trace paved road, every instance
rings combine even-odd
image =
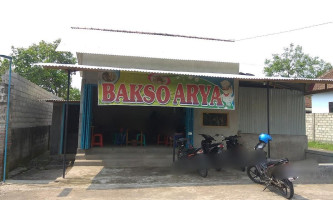
[[[211,169],[207,178],[203,178],[194,173],[176,173],[169,168],[105,168],[101,166],[75,166],[68,170],[65,179],[61,178],[61,169],[37,170],[18,175],[0,186],[0,199],[31,199],[35,200],[42,199],[148,199],[201,199],[199,200],[211,199],[284,199],[272,189],[263,191],[263,186],[252,183],[243,171],[231,170],[223,170],[220,172]],[[303,173],[298,181],[295,182],[295,194],[294,199],[333,199],[333,184],[332,167],[322,167],[314,169],[315,166],[304,162],[299,164],[298,168],[303,169]],[[300,166],[306,166],[313,170],[309,171]]]
[[[274,192],[268,190],[262,191],[263,187],[255,184],[230,184],[224,185],[202,186],[157,187],[137,188],[107,189],[91,189],[88,185],[84,185],[51,183],[49,184],[7,184],[0,186],[0,199],[15,199],[19,200],[34,199],[34,200],[41,199],[134,199],[157,199],[155,200],[164,199],[198,199],[202,200],[215,199],[275,199],[285,199]],[[332,199],[333,193],[333,185],[329,184],[319,184],[301,185],[295,184],[295,194],[294,199]]]

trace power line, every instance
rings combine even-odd
[[[214,38],[202,37],[194,36],[190,36],[174,34],[164,33],[149,32],[135,31],[122,30],[110,29],[92,28],[76,27],[71,27],[72,29],[87,30],[94,30],[101,31],[116,32],[137,34],[154,35],[164,36],[173,37],[178,37],[194,39],[209,40],[227,42],[236,42],[233,40],[222,39]]]
[[[274,33],[267,34],[255,36],[250,37],[246,38],[242,38],[242,39],[235,40],[236,42],[241,41],[253,39],[264,37],[275,35],[277,35],[291,32],[307,29],[316,27],[325,25],[330,24],[332,24],[333,22],[332,20],[331,22],[329,22],[318,24],[313,25],[299,28],[289,30],[285,31],[282,31]]]
[[[302,30],[316,27],[331,24],[333,23],[333,21],[329,21],[331,22],[326,22],[324,23],[307,26],[289,30],[272,33],[244,38],[236,40],[221,39],[215,38],[202,37],[173,34],[165,33],[150,32],[134,31],[125,30],[109,29],[96,28],[78,27],[71,27],[72,29],[87,30],[107,31],[110,32],[130,33],[135,34],[155,35],[171,37],[178,37],[194,39],[209,40],[215,41],[230,42],[236,42],[253,39],[271,36],[276,35],[293,32]]]

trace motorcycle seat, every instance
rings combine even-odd
[[[267,166],[274,165],[281,163],[285,163],[289,161],[287,158],[282,158],[284,159],[267,159],[267,164],[266,162]]]

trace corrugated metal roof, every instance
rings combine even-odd
[[[333,85],[328,85],[327,88],[325,88],[326,86],[322,84],[316,84],[314,85],[312,90],[315,91],[327,89],[332,89],[333,87]],[[332,69],[328,71],[321,76],[319,77],[322,79],[332,79],[333,77],[333,69]]]
[[[151,58],[160,58],[178,60],[194,60],[220,62],[227,62],[238,63],[238,56],[235,43],[211,41],[177,37],[167,37],[159,35],[152,35],[102,31],[96,30],[71,29],[68,33],[69,34],[62,37],[62,41],[56,51],[67,51],[81,53],[124,56],[142,57]]]
[[[40,66],[45,68],[69,70],[78,71],[118,71],[116,70],[123,71],[148,73],[172,74],[196,76],[209,77],[228,78],[241,80],[248,81],[262,81],[260,82],[269,81],[280,82],[301,83],[314,83],[333,84],[333,79],[317,79],[295,78],[273,77],[255,76],[251,76],[234,74],[212,73],[195,72],[179,71],[155,70],[142,69],[132,68],[108,67],[102,66],[77,65],[69,64],[43,63],[38,63],[34,66]]]
[[[59,103],[66,103],[67,101],[68,100],[60,99],[39,99],[38,101],[44,102]],[[80,101],[78,100],[69,100],[70,103],[80,103]]]

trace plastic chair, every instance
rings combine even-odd
[[[115,133],[114,136],[114,144],[117,145],[122,145],[126,143],[126,133],[123,128],[121,128],[119,133]]]
[[[92,137],[92,147],[94,146],[98,146],[103,147],[103,134],[99,133],[94,133]],[[98,141],[97,139],[98,137]]]
[[[135,133],[137,133],[137,131],[130,131],[128,128],[126,131],[126,142],[125,140],[126,146],[130,144],[134,146],[136,146],[138,143],[139,142],[135,139],[134,139],[136,135]]]
[[[158,134],[157,141],[158,146],[160,144],[162,144],[167,145],[168,143],[168,137],[167,136]]]
[[[138,142],[138,144],[142,144],[140,145],[143,146],[141,145],[146,146],[146,141],[145,134],[143,134],[142,132],[137,134],[136,139]],[[141,140],[140,136],[141,138],[141,134],[142,134],[142,142]]]

